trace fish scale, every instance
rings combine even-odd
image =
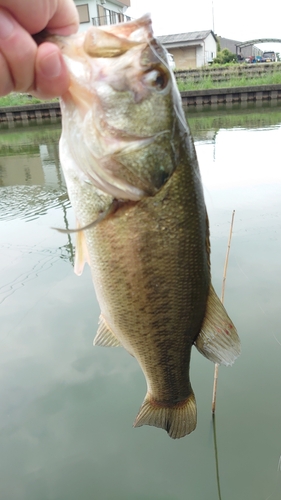
[[[184,187],[193,181],[183,162],[176,171],[177,180],[173,176],[158,194],[132,207],[125,218],[121,212],[104,221],[91,232],[87,231],[86,238],[93,269],[93,278],[97,288],[97,295],[100,303],[105,302],[102,308],[103,315],[114,333],[125,347],[136,356],[141,366],[157,400],[169,402],[170,405],[186,398],[189,385],[189,353],[192,345],[199,332],[204,315],[207,294],[209,287],[209,276],[206,252],[201,250],[205,244],[204,232],[197,230],[202,221],[193,219],[193,227],[191,231],[178,231],[189,224],[189,204],[198,215],[199,209],[194,206],[194,197],[187,198]],[[170,201],[166,209],[168,215],[163,214],[161,200],[168,195]],[[156,229],[164,218],[166,231]],[[99,286],[101,282],[104,299],[99,296]],[[171,379],[177,380],[177,384],[171,384]],[[190,262],[192,266],[186,266],[186,261]],[[201,242],[197,235],[202,233]],[[110,258],[113,252],[116,259]],[[205,292],[205,301],[201,298]],[[177,196],[172,195],[176,189]]]

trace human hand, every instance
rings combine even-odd
[[[51,43],[45,42],[38,47],[31,35],[39,32],[46,28],[51,34],[69,35],[76,32],[78,28],[78,14],[73,0],[0,0],[0,96],[5,95],[13,91],[31,93],[41,98],[51,98],[61,95],[67,91],[69,84],[69,77],[67,69],[58,47]]]

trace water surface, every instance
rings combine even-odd
[[[122,349],[93,348],[92,343],[97,327],[99,311],[88,267],[79,279],[73,272],[75,238],[57,233],[51,227],[73,227],[75,223],[59,163],[57,144],[60,130],[58,125],[1,130],[0,143],[0,424],[0,498],[4,500],[184,500],[218,499],[211,413],[213,365],[194,350],[192,357],[191,378],[198,405],[198,425],[195,433],[174,442],[162,430],[146,426],[133,430],[132,424],[146,392],[144,377],[135,360]],[[220,369],[216,418],[221,498],[227,500],[278,500],[281,493],[280,461],[281,451],[281,337],[280,314],[281,280],[281,164],[280,159],[281,111],[273,109],[190,115],[190,122],[195,138],[211,225],[212,271],[215,288],[220,292],[232,209],[236,211],[224,302],[238,330],[242,343],[242,354],[233,367]]]

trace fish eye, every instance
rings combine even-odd
[[[144,79],[146,84],[149,85],[159,91],[161,91],[165,89],[169,81],[169,76],[168,72],[161,68],[157,68],[159,69],[153,69],[146,73]]]

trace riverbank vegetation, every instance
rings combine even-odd
[[[40,103],[47,102],[55,102],[58,100],[56,99],[49,100],[47,101],[43,101],[39,99],[28,94],[16,93],[12,93],[6,96],[0,97],[0,107],[13,106],[27,105]]]
[[[199,81],[195,82],[191,80],[189,82],[186,78],[183,80],[179,77],[177,80],[178,87],[180,91],[200,90],[213,89],[234,87],[255,86],[264,85],[281,84],[281,72],[276,72],[254,77],[255,78],[247,78],[247,76],[238,76],[232,75],[229,79],[217,81],[213,81],[212,75],[204,76]]]

